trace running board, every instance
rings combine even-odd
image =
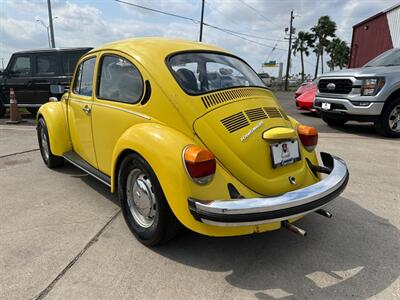
[[[110,177],[95,168],[89,164],[73,151],[70,151],[63,154],[63,158],[72,164],[88,174],[103,183],[110,187],[111,187],[111,181]]]

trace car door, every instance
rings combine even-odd
[[[97,169],[96,157],[93,144],[92,133],[92,112],[94,80],[94,76],[96,61],[96,56],[88,57],[80,63],[76,71],[72,88],[68,100],[68,121],[71,139],[74,152],[91,165]]]
[[[6,71],[4,85],[4,93],[9,103],[9,92],[10,88],[13,88],[19,105],[29,104],[34,98],[34,92],[32,89],[32,56],[29,54],[19,54],[13,56],[10,62],[9,66]]]
[[[102,53],[102,55],[99,60],[97,88],[93,106],[92,120],[93,126],[93,136],[95,149],[98,161],[98,169],[104,173],[110,175],[112,154],[117,141],[126,130],[135,124],[149,120],[140,112],[144,105],[138,104],[144,96],[144,84],[143,73],[138,64],[135,65],[128,57],[121,53],[113,52]]]
[[[50,94],[50,85],[58,83],[54,81],[59,74],[60,70],[59,55],[55,52],[51,53],[47,52],[42,52],[44,53],[39,53],[34,56],[34,77],[32,80],[32,88],[35,96],[32,102],[32,104],[40,105],[48,101]]]

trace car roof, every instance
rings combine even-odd
[[[39,49],[27,50],[15,52],[12,54],[27,54],[40,53],[59,52],[81,51],[88,51],[93,49],[93,47],[72,47],[70,48],[49,48]]]
[[[148,37],[144,38],[134,38],[113,42],[94,49],[89,52],[95,52],[103,50],[117,50],[124,52],[133,56],[140,60],[140,58],[145,56],[154,58],[156,56],[163,59],[167,56],[175,52],[186,51],[192,50],[193,51],[199,50],[208,51],[214,51],[228,53],[227,51],[221,48],[203,43],[187,40],[156,37]]]

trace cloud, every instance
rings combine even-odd
[[[254,68],[259,70],[262,62],[268,60],[286,61],[287,51],[284,28],[288,27],[290,10],[294,8],[295,14],[294,27],[298,30],[309,30],[321,15],[329,15],[338,23],[337,35],[350,43],[351,37],[352,25],[368,17],[397,2],[396,0],[383,0],[379,1],[367,0],[332,0],[328,1],[296,0],[206,0],[205,19],[206,23],[260,37],[246,37],[260,44],[250,42],[209,27],[204,27],[203,40],[227,49],[249,61]],[[52,0],[53,16],[57,16],[54,25],[57,47],[94,46],[124,38],[146,36],[164,36],[198,40],[199,24],[146,11],[113,1],[75,0]],[[25,49],[42,48],[48,45],[46,29],[34,20],[37,16],[47,24],[47,0],[0,0],[0,57],[9,58],[12,52]],[[162,10],[196,19],[200,18],[200,0],[123,0],[125,1]],[[306,72],[312,74],[316,57],[312,54],[306,61]],[[300,69],[298,56],[293,58],[292,71],[298,73]]]

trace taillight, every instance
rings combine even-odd
[[[188,174],[196,183],[201,184],[205,184],[211,181],[216,170],[216,163],[215,156],[210,151],[199,146],[193,145],[188,145],[183,151],[184,164]]]
[[[318,132],[316,128],[303,125],[299,125],[297,128],[297,131],[300,139],[304,147],[307,151],[312,152],[315,148],[317,144],[318,140]]]

